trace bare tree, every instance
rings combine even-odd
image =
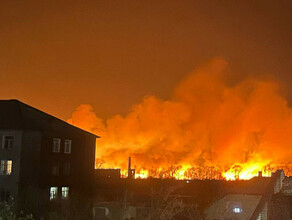
[[[193,206],[189,206],[185,207],[184,215],[186,219],[191,220],[202,220],[203,218],[199,211],[198,212],[198,208],[196,206],[192,205]]]
[[[162,189],[158,192],[157,192],[153,190],[151,196],[151,204],[148,217],[148,220],[169,220],[174,219],[174,217],[185,209],[185,206],[181,200],[176,196],[171,194],[175,188],[171,187],[166,187],[168,188]]]
[[[95,168],[98,169],[102,167],[103,165],[104,163],[105,165],[105,161],[104,160],[100,158],[96,158],[95,163]]]
[[[5,201],[0,203],[0,220],[32,220],[34,219],[32,214],[24,214],[23,211],[21,211],[18,213],[16,212],[16,208],[13,199],[8,200],[10,201]]]
[[[51,208],[55,211],[55,215],[50,217],[50,219],[59,220],[76,220],[91,219],[92,210],[92,206],[90,201],[86,198],[86,196],[78,194],[74,194],[72,193],[68,199],[58,199],[54,201]]]
[[[184,204],[182,200],[179,196],[174,194],[174,189],[175,191],[176,187],[169,186],[157,191],[152,190],[151,198],[151,202],[148,216],[148,220],[178,220],[182,219],[189,220],[201,220],[202,218],[196,206],[194,205],[188,205]]]

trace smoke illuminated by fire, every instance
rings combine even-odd
[[[136,177],[144,178],[149,176],[165,178],[173,177],[182,179],[205,178],[247,179],[256,175],[259,170],[263,170],[263,175],[268,175],[277,168],[284,168],[287,174],[291,174],[292,138],[292,110],[285,99],[279,92],[279,85],[276,81],[269,78],[263,79],[248,77],[236,83],[226,82],[226,76],[227,62],[222,59],[216,59],[198,69],[184,79],[174,90],[173,98],[169,100],[162,100],[154,96],[145,97],[141,103],[134,105],[128,115],[124,117],[117,115],[105,121],[97,117],[90,105],[80,105],[74,112],[68,121],[74,125],[99,135],[103,138],[97,140],[96,166],[106,168],[121,168],[125,171],[127,167],[127,157],[132,156],[133,166],[136,170]]]

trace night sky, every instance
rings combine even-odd
[[[185,1],[181,0],[173,1],[108,1],[68,1],[54,0],[20,1],[0,0],[0,99],[18,99],[63,119],[68,119],[75,108],[81,104],[91,104],[99,117],[106,118],[118,113],[126,114],[132,105],[141,101],[144,96],[155,95],[163,99],[171,98],[173,88],[188,74],[201,64],[216,57],[223,57],[229,64],[230,77],[234,80],[240,80],[248,75],[270,74],[274,77],[283,81],[288,99],[292,101],[291,45],[292,33],[292,0],[270,1]]]

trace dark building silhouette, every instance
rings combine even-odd
[[[121,170],[119,169],[96,169],[95,172],[95,178],[97,182],[106,182],[106,180],[111,181],[119,181],[119,180],[121,177]]]
[[[73,194],[82,195],[90,200],[92,195],[94,176],[95,144],[97,136],[69,124],[59,119],[23,103],[17,100],[0,100],[0,160],[1,164],[0,175],[0,199],[3,200],[13,197],[19,209],[31,212],[37,216],[40,216],[47,212],[48,207],[56,200],[68,199]]]
[[[149,214],[153,208],[153,201],[158,200],[161,192],[170,191],[168,198],[159,208],[171,206],[171,201],[175,199],[182,201],[186,209],[176,215],[174,219],[191,219],[186,216],[191,210],[196,217],[192,219],[225,220],[225,219],[278,220],[292,219],[292,196],[289,194],[291,190],[290,178],[285,176],[283,170],[278,170],[270,177],[263,177],[260,172],[258,176],[248,180],[227,181],[225,180],[183,180],[150,178],[146,179],[137,179],[121,178],[120,180],[108,178],[100,178],[96,183],[96,195],[94,205],[94,216],[99,220],[101,215],[106,219],[120,220],[124,216],[131,218],[144,220],[148,218]],[[166,211],[172,211],[169,207]],[[166,194],[161,195],[166,198]],[[285,191],[282,190],[285,186]]]

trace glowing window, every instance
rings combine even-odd
[[[58,194],[58,187],[50,187],[50,200],[56,199]]]
[[[12,160],[1,160],[0,174],[3,175],[11,175],[12,171]]]
[[[12,160],[7,160],[6,174],[9,175],[12,173]]]
[[[14,137],[12,136],[4,136],[3,138],[2,149],[4,149],[8,150],[13,148]]]
[[[62,187],[62,198],[65,199],[69,197],[69,187]]]
[[[57,153],[60,152],[60,144],[61,140],[58,138],[54,138],[53,141],[53,152]]]
[[[71,153],[71,145],[72,141],[70,140],[65,140],[64,149],[64,153],[69,154]]]
[[[234,207],[233,209],[233,213],[241,213],[242,211],[243,210],[239,207]]]

